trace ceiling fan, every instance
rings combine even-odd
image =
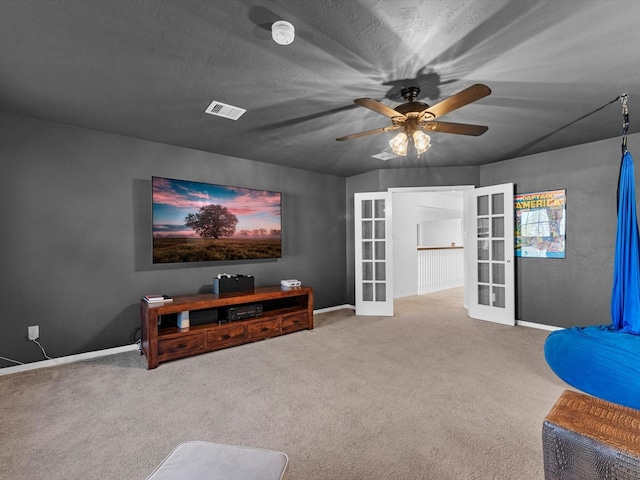
[[[403,156],[407,155],[408,139],[412,138],[418,155],[424,152],[430,148],[430,137],[424,133],[424,130],[455,134],[477,136],[481,135],[489,129],[485,126],[435,121],[435,119],[464,106],[487,96],[491,93],[490,88],[482,84],[475,84],[432,106],[422,102],[415,101],[421,90],[417,87],[409,87],[402,89],[401,95],[407,101],[394,109],[370,98],[361,98],[354,100],[356,104],[370,109],[391,119],[392,125],[345,136],[335,139],[339,141],[343,141],[374,134],[402,129],[389,143],[394,153]]]

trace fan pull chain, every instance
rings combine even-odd
[[[622,154],[624,155],[627,151],[627,134],[629,126],[629,115],[627,102],[628,98],[628,93],[620,94],[620,99],[622,106],[623,125],[622,123],[623,130],[622,137],[623,135],[622,144]]]

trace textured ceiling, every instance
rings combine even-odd
[[[620,93],[629,93],[632,132],[639,131],[633,119],[640,106],[640,3],[636,0],[466,0],[330,0],[177,0],[169,1],[103,0],[0,0],[0,111],[243,158],[347,176],[382,168],[478,165],[617,136],[621,133]],[[432,133],[432,148],[418,159],[414,153],[385,162],[370,156],[389,150],[391,132],[336,143],[334,138],[391,124],[387,118],[352,103],[354,98],[371,97],[393,107],[400,103],[399,91],[402,86],[420,86],[420,100],[432,105],[475,83],[484,83],[492,89],[492,95],[444,116],[441,120],[486,125],[490,130],[480,137]],[[296,26],[296,40],[286,47],[271,40],[270,25],[281,18]],[[235,122],[203,113],[213,99],[248,110]]]

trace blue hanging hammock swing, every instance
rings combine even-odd
[[[612,324],[584,327],[575,327],[552,332],[545,341],[544,351],[546,360],[552,370],[568,384],[591,395],[640,410],[640,240],[637,222],[633,158],[627,148],[627,135],[629,120],[626,93],[620,97],[622,103],[623,121],[622,159],[618,184],[618,218],[611,304]]]

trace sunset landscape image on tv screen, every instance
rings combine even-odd
[[[153,263],[192,262],[281,258],[281,194],[277,192],[156,177],[152,177]]]

